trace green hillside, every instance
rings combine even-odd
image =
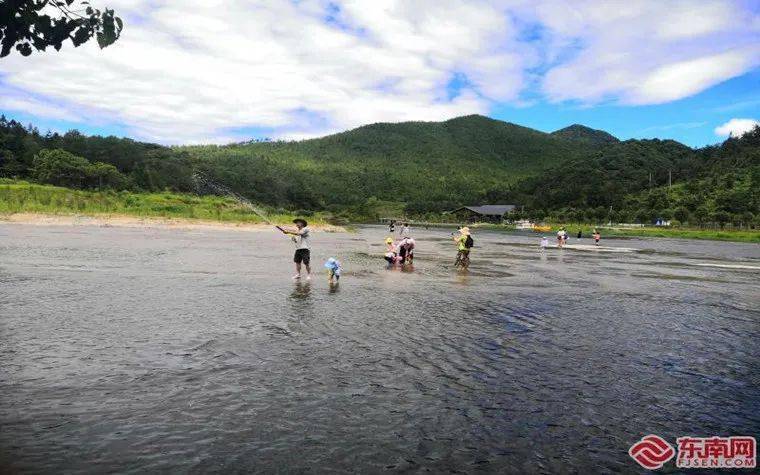
[[[200,160],[208,173],[261,201],[270,200],[274,192],[277,201],[298,201],[305,206],[360,203],[373,196],[379,199],[397,201],[461,202],[474,200],[491,190],[538,173],[566,159],[580,157],[594,149],[588,144],[575,142],[527,128],[479,116],[473,115],[441,122],[378,123],[322,138],[296,142],[254,143],[221,147],[184,147],[179,149]],[[301,196],[293,196],[296,187]]]
[[[607,222],[638,222],[647,223],[659,217],[700,225],[712,223],[721,225],[730,223],[740,226],[756,225],[760,220],[760,127],[739,138],[730,138],[720,145],[694,150],[677,142],[668,140],[630,140],[609,145],[582,159],[570,160],[540,174],[521,181],[499,198],[524,204],[530,215],[564,221]]]

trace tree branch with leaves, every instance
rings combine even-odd
[[[113,44],[119,37],[123,28],[123,21],[115,15],[115,11],[107,8],[102,10],[92,7],[88,1],[68,0],[0,0],[0,57],[8,56],[14,48],[24,56],[29,56],[34,50],[44,51],[51,46],[58,52],[66,40],[70,40],[76,48],[94,37],[101,49]]]

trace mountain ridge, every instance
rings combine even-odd
[[[611,134],[603,130],[590,128],[590,127],[576,123],[550,133],[552,135],[572,140],[586,140],[601,145],[620,142],[618,138]]]

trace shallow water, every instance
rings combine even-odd
[[[318,272],[311,284],[291,282],[292,243],[275,233],[82,227],[52,227],[0,224],[0,469],[39,472],[121,472],[382,471],[541,472],[639,471],[626,452],[639,437],[653,432],[671,441],[682,435],[758,435],[760,427],[760,311],[760,249],[759,245],[679,240],[603,239],[602,249],[589,249],[590,240],[570,240],[582,248],[539,252],[537,236],[476,232],[470,273],[458,273],[450,267],[455,251],[447,230],[414,231],[418,242],[415,269],[385,270],[382,258],[384,228],[364,227],[355,234],[314,234],[313,257]],[[344,276],[339,286],[329,287],[320,265],[331,255],[344,262]]]

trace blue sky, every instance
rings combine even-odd
[[[631,106],[604,104],[590,107],[576,104],[548,104],[544,102],[528,107],[517,107],[506,105],[496,106],[489,116],[502,120],[513,122],[547,132],[575,123],[607,131],[621,139],[670,138],[694,147],[698,147],[720,142],[726,138],[716,134],[715,128],[736,117],[760,118],[760,71],[756,70],[736,78],[728,80],[693,96],[664,104]]]
[[[224,10],[201,0],[179,3],[166,0],[109,0],[108,5],[124,18],[126,26],[120,41],[102,51],[93,43],[23,58],[14,54],[0,60],[0,113],[54,132],[75,129],[91,134],[114,135],[164,143],[220,143],[266,137],[297,139],[327,134],[374,122],[437,120],[478,113],[547,132],[575,123],[606,130],[620,138],[673,138],[694,147],[718,142],[730,133],[741,134],[760,119],[760,2],[748,0],[656,1],[471,0],[341,1],[307,0],[227,1]]]

